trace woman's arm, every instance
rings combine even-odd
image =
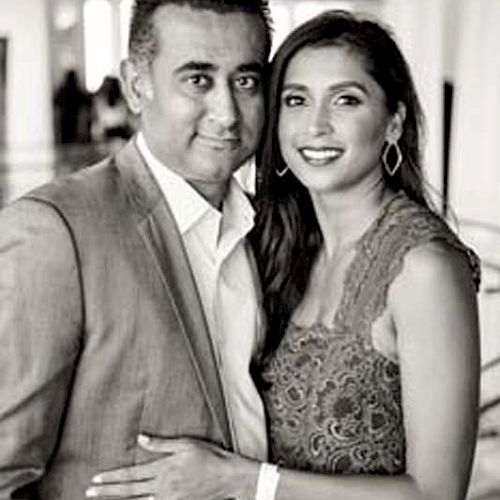
[[[407,445],[407,471],[414,479],[424,498],[450,500],[465,498],[475,446],[478,414],[479,372],[479,331],[475,288],[467,258],[463,253],[438,242],[414,249],[408,254],[403,272],[395,281],[389,296],[390,306],[393,312],[398,336]]]
[[[397,333],[402,380],[403,411],[407,438],[407,474],[398,476],[355,475],[324,475],[282,469],[275,500],[374,500],[461,500],[465,497],[476,438],[479,362],[477,307],[474,287],[466,258],[459,253],[440,244],[434,243],[412,250],[406,257],[404,269],[390,288],[388,305]],[[94,497],[116,494],[120,499],[136,495],[152,495],[158,500],[221,500],[227,498],[254,499],[259,467],[258,463],[195,440],[152,440],[143,445],[151,451],[169,454],[152,463],[100,474],[101,485],[95,484],[90,491]]]

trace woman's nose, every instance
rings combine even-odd
[[[310,134],[314,136],[326,134],[333,132],[333,127],[329,111],[326,106],[319,104],[312,109],[308,128]]]

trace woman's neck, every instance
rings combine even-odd
[[[381,179],[380,182],[374,184],[367,188],[347,193],[311,193],[312,200],[324,242],[327,257],[333,257],[346,246],[350,246],[357,241],[376,218],[385,204],[394,197],[394,192],[388,188]]]

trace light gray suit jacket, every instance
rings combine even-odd
[[[180,236],[167,204],[132,141],[116,157],[42,187],[10,205],[0,213],[0,499],[21,498],[49,500],[81,500],[92,476],[98,471],[152,459],[136,445],[139,432],[165,436],[201,436],[231,449],[229,426],[218,373],[201,304]]]

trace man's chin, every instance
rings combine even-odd
[[[220,182],[227,179],[245,163],[247,156],[237,155],[232,155],[208,154],[203,155],[199,155],[197,164],[200,168],[198,170],[203,178],[208,182]]]
[[[241,150],[242,144],[240,137],[221,137],[206,135],[196,135],[196,142],[197,146],[203,149],[215,152],[221,154],[233,153],[237,153],[240,148]]]

